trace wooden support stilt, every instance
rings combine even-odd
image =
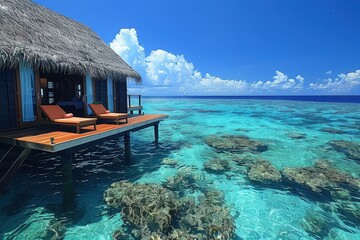
[[[156,123],[154,126],[154,133],[155,141],[155,145],[158,145],[159,139],[159,123]]]
[[[61,155],[61,161],[63,180],[63,207],[64,211],[68,211],[72,209],[73,209],[75,201],[74,187],[73,172],[73,153],[65,152],[65,153]]]
[[[131,153],[130,138],[130,132],[126,132],[124,136],[124,143],[125,147],[124,145],[125,153],[125,159],[126,161],[130,161],[131,159]]]
[[[4,173],[0,172],[0,191],[1,193],[10,182],[13,177],[21,166],[24,161],[27,157],[30,154],[31,150],[30,148],[26,148],[16,147],[15,148],[11,147],[7,153],[1,158],[0,163],[1,168],[0,169],[4,169]]]

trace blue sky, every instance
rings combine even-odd
[[[161,0],[155,1],[137,0],[127,1],[105,0],[101,1],[35,0],[40,4],[89,26],[109,45],[143,76],[143,86],[129,86],[129,92],[151,95],[288,95],[311,94],[360,94],[360,5],[360,1],[324,0],[320,1],[310,0],[252,0],[244,1],[234,0],[220,1],[208,0],[204,1],[188,0],[177,1]]]

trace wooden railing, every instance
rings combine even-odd
[[[128,95],[128,111],[130,111],[130,114],[133,114],[134,111],[138,111],[138,114],[142,114],[143,105],[142,107],[141,102],[141,95]],[[136,104],[134,105],[133,106],[132,101],[135,97],[136,98],[138,99],[137,106]]]

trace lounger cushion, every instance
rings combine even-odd
[[[96,118],[85,118],[74,117],[70,118],[65,118],[59,119],[55,119],[54,122],[59,123],[77,124],[83,123],[87,123],[96,122]]]
[[[64,118],[64,116],[66,113],[60,106],[56,105],[43,105],[39,107],[42,109],[42,110],[52,122],[53,121],[56,119]]]
[[[128,114],[126,113],[106,113],[105,114],[101,114],[97,115],[100,117],[109,118],[127,118],[128,116]]]

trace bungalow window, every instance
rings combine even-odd
[[[82,87],[81,83],[78,83],[75,88],[75,96],[79,99],[83,98],[82,97]]]
[[[42,101],[41,101],[42,103],[40,104],[55,104],[55,101],[57,97],[57,93],[56,84],[54,80],[45,78],[40,78],[40,93]]]
[[[107,81],[104,79],[94,79],[95,91],[95,101],[96,103],[100,103],[104,105],[106,108],[107,104]]]
[[[47,98],[48,104],[53,104],[55,101],[55,83],[51,81],[50,80],[47,84]]]

